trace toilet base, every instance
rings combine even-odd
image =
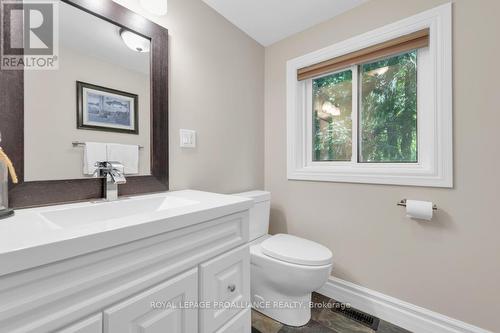
[[[317,266],[300,265],[278,260],[263,254],[259,243],[255,243],[250,247],[251,259],[251,291],[253,306],[254,309],[273,319],[286,325],[296,327],[306,325],[311,318],[311,300],[312,292],[321,288],[327,281],[332,268],[332,264]]]
[[[311,320],[311,293],[301,296],[291,297],[268,290],[264,291],[267,297],[262,297],[258,292],[254,293],[252,289],[252,304],[253,309],[283,324],[296,327],[305,325]]]

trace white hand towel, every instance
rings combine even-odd
[[[125,174],[139,174],[139,145],[130,145],[110,143],[111,144],[107,144],[107,161],[117,161],[123,164]]]
[[[85,142],[84,151],[83,171],[84,175],[93,175],[96,169],[95,164],[96,162],[107,161],[107,148],[105,143]]]

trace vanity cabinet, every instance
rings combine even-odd
[[[102,319],[102,314],[100,313],[80,321],[65,328],[56,331],[55,333],[102,333],[103,324]]]
[[[19,333],[41,333],[46,332],[69,333],[120,333],[129,332],[154,333],[158,332],[181,333],[247,333],[251,331],[249,302],[250,290],[250,262],[248,242],[248,211],[246,210],[161,234],[34,268],[0,276],[0,332]]]
[[[251,309],[246,309],[242,311],[227,323],[220,329],[215,333],[247,333],[252,329],[248,329],[251,327]]]
[[[185,308],[183,303],[195,305],[198,299],[198,271],[196,268],[191,270],[124,301],[104,311],[104,333],[117,333],[130,332],[151,333],[160,332],[168,327],[168,333],[182,333],[197,332],[198,316],[196,309],[192,308]]]
[[[231,251],[216,258],[200,265],[201,290],[200,295],[201,301],[207,304],[214,305],[200,311],[200,333],[213,333],[236,314],[247,307],[250,301],[250,256],[248,247],[244,247]]]

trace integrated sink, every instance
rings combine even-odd
[[[190,190],[148,194],[111,201],[83,202],[17,210],[15,215],[0,225],[0,276],[96,251],[185,228],[247,210],[253,205],[253,201],[242,197]]]
[[[89,205],[81,207],[61,208],[49,211],[39,212],[40,216],[46,221],[58,228],[70,228],[118,219],[128,217],[154,213],[187,206],[199,203],[198,201],[172,196],[161,196],[157,197],[122,199],[117,201],[107,202],[106,201],[93,203]]]

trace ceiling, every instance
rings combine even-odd
[[[136,52],[128,48],[119,35],[120,27],[99,18],[66,3],[60,1],[59,10],[59,38],[61,47],[66,47],[85,55],[100,59],[137,72],[149,75],[149,63],[150,53],[142,53]]]
[[[368,0],[202,0],[207,4],[262,45],[267,46],[296,33],[304,30],[353,8]]]

